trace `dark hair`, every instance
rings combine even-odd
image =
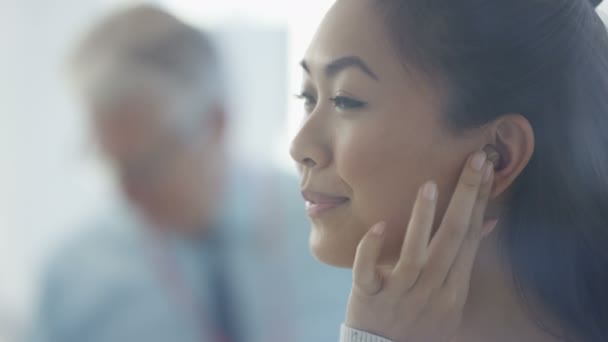
[[[557,316],[566,332],[553,332],[565,340],[608,341],[608,32],[594,8],[600,0],[375,0],[376,8],[383,17],[394,45],[407,68],[414,67],[442,86],[446,122],[456,133],[480,126],[508,113],[518,113],[526,117],[533,127],[536,143],[532,159],[510,189],[509,205],[502,221],[508,228],[501,234],[501,246],[510,262],[519,291],[524,301],[531,295]]]

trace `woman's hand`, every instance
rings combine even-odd
[[[434,221],[437,193],[436,185],[431,182],[424,185],[419,191],[405,236],[400,258],[394,267],[386,268],[377,264],[382,249],[385,224],[379,223],[373,226],[359,244],[353,268],[353,285],[347,311],[346,326],[365,331],[399,342],[439,342],[448,341],[453,337],[461,323],[462,313],[467,297],[471,272],[480,241],[496,225],[496,221],[483,222],[485,209],[492,186],[493,174],[493,165],[488,161],[485,152],[478,152],[470,158],[464,170],[439,228],[429,243]]]

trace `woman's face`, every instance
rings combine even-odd
[[[338,266],[351,267],[359,241],[372,225],[381,220],[387,222],[387,238],[382,260],[389,263],[396,259],[418,188],[426,181],[433,180],[438,183],[440,194],[438,216],[442,214],[467,156],[482,146],[479,135],[473,132],[465,137],[449,133],[440,120],[440,97],[430,84],[411,71],[407,71],[392,48],[381,17],[374,12],[369,0],[338,0],[322,23],[303,60],[304,78],[302,92],[307,115],[292,145],[292,155],[298,164],[302,178],[302,189],[313,225],[310,242],[313,253],[321,261]]]

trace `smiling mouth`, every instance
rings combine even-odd
[[[344,204],[350,200],[346,197],[334,196],[315,192],[303,191],[302,194],[305,200],[306,205],[306,209],[309,216],[315,218]]]

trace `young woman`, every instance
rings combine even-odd
[[[292,155],[301,169],[303,194],[313,225],[310,242],[314,255],[324,263],[353,268],[354,280],[342,338],[350,341],[408,341],[608,341],[608,33],[594,9],[597,0],[338,0],[326,17],[303,60],[304,82],[301,95],[307,114],[292,147]]]

